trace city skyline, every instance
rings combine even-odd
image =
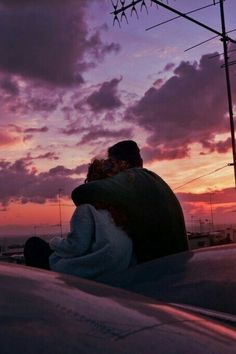
[[[232,155],[225,78],[222,54],[222,43],[218,37],[190,50],[185,50],[212,37],[212,33],[181,18],[151,30],[145,31],[149,27],[173,17],[167,10],[148,6],[148,14],[137,5],[138,19],[128,11],[128,25],[123,18],[120,28],[117,23],[113,27],[112,6],[110,0],[89,1],[85,0],[44,0],[35,5],[35,1],[27,0],[21,2],[0,0],[0,48],[2,55],[0,59],[0,90],[1,97],[0,120],[0,174],[1,188],[0,235],[26,232],[33,233],[34,227],[51,230],[52,235],[59,225],[58,193],[61,189],[62,221],[64,227],[68,225],[74,207],[69,195],[73,188],[84,180],[88,164],[94,156],[104,157],[107,147],[122,139],[135,139],[141,148],[145,166],[162,176],[176,193],[182,205],[187,223],[191,226],[191,219],[210,219],[212,207],[216,224],[236,224],[236,193],[232,163]],[[193,17],[221,31],[219,7],[218,4],[192,14]],[[236,3],[232,0],[225,0],[225,18],[228,31],[236,29],[235,13]],[[196,1],[170,0],[169,4],[186,13],[196,8]],[[236,101],[236,66],[230,68],[233,100],[234,106]],[[230,58],[235,61],[236,45],[230,44]],[[212,4],[212,0],[199,0],[197,6],[202,7]],[[229,34],[235,39],[236,31]]]

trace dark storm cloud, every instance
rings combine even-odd
[[[62,86],[74,84],[79,84],[83,82],[83,73],[89,68],[94,65],[94,60],[102,60],[107,53],[119,51],[119,45],[112,43],[104,44],[101,39],[99,30],[94,34],[89,33],[85,17],[87,8],[90,2],[82,0],[78,1],[74,0],[48,0],[38,1],[28,0],[12,1],[0,0],[0,70],[12,74],[17,74],[30,79],[48,82],[52,84]],[[89,53],[91,57],[91,61],[85,59]]]
[[[228,108],[226,96],[224,71],[220,68],[223,63],[218,56],[213,61],[209,60],[210,54],[202,56],[200,63],[181,62],[179,66],[174,70],[174,75],[164,82],[158,87],[152,87],[147,91],[143,97],[128,109],[125,116],[125,120],[131,120],[147,130],[150,133],[144,151],[148,159],[151,160],[162,158],[173,159],[186,157],[189,153],[189,149],[193,143],[200,143],[206,150],[222,152],[227,151],[229,144],[229,140],[222,142],[215,141],[215,135],[228,131],[229,127],[229,123],[226,115]],[[232,77],[232,89],[234,95],[236,92],[236,76]]]
[[[123,79],[118,79],[114,78],[114,79],[105,82],[101,84],[100,88],[96,91],[95,91],[87,98],[87,102],[94,112],[98,112],[104,110],[109,110],[120,107],[122,103],[118,95],[118,94],[117,90],[119,82]]]

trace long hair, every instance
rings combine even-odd
[[[128,169],[130,167],[127,161],[116,161],[109,159],[94,159],[90,164],[88,168],[87,177],[86,175],[85,183],[87,183],[96,180],[102,179],[113,176],[123,171]]]
[[[106,178],[111,177],[117,174],[130,168],[129,164],[125,161],[114,161],[110,159],[94,159],[90,164],[88,170],[87,176],[84,183],[88,183],[97,180]],[[127,232],[126,228],[127,222],[127,215],[118,207],[114,205],[107,204],[107,203],[98,202],[93,205],[97,209],[105,209],[109,211],[116,225],[123,229]]]

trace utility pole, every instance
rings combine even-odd
[[[61,194],[62,190],[60,187],[58,190],[58,198],[59,214],[59,222],[60,232],[61,238],[63,234],[62,233],[62,219],[61,204]]]
[[[236,152],[235,135],[234,120],[233,111],[233,107],[231,89],[230,76],[229,71],[229,67],[228,46],[229,39],[227,35],[225,26],[224,5],[224,0],[220,0],[220,9],[221,19],[222,33],[222,37],[221,39],[223,43],[224,55],[224,64],[226,80],[227,91],[228,101],[228,106],[230,122],[231,138],[233,161],[235,184],[235,188],[236,186]]]
[[[212,199],[212,194],[211,192],[209,197],[210,199],[210,203],[211,217],[211,230],[213,233],[214,229],[214,225],[213,214]]]
[[[184,13],[170,6],[168,0],[165,2],[157,0],[150,0],[150,4],[156,4],[158,7],[163,8],[177,15],[175,18],[163,22],[159,25],[163,24],[180,17],[184,18],[189,21],[194,23],[199,26],[213,33],[218,37],[220,37],[223,43],[224,55],[224,64],[226,80],[227,91],[228,105],[230,121],[231,140],[232,146],[233,163],[229,165],[234,166],[234,173],[235,189],[236,187],[236,154],[235,133],[234,122],[233,109],[231,89],[230,81],[229,66],[235,64],[236,62],[229,62],[228,53],[228,48],[227,46],[229,42],[236,43],[236,41],[231,38],[227,34],[225,25],[224,4],[224,0],[218,0],[220,1],[213,0],[212,4],[200,8],[195,10]],[[208,7],[220,4],[220,13],[222,32],[220,32],[204,23],[192,18],[189,14]],[[140,12],[144,7],[147,11],[147,6],[145,0],[130,0],[126,6],[126,0],[117,0],[116,4],[111,0],[113,7],[113,13],[114,17],[113,24],[118,21],[119,27],[124,17],[128,23],[126,12],[131,7],[131,17],[134,12],[137,16],[136,4],[137,6],[141,2]],[[149,28],[151,29],[157,26],[153,26]],[[117,16],[120,15],[120,18]]]

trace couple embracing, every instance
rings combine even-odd
[[[50,241],[46,256],[49,268],[55,271],[77,275],[88,279],[101,280],[114,273],[124,271],[135,264],[149,261],[157,258],[184,251],[188,249],[188,245],[183,214],[181,207],[176,197],[170,188],[157,174],[144,168],[139,148],[133,140],[125,140],[118,143],[108,149],[108,158],[103,160],[94,160],[90,165],[85,183],[77,187],[72,193],[72,198],[76,208],[71,219],[71,229],[66,239],[55,238]],[[25,253],[27,265],[28,253],[26,244]],[[32,245],[28,241],[28,250]]]

